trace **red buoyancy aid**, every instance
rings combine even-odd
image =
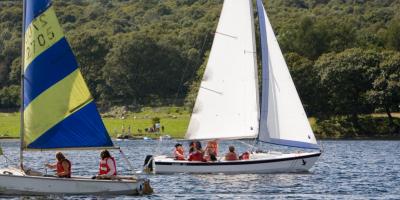
[[[185,160],[184,155],[184,153],[182,149],[176,149],[174,152],[175,159],[178,160]]]
[[[59,174],[64,172],[66,171],[64,169],[62,164],[65,160],[69,165],[69,166],[67,170],[67,174],[65,175],[61,175],[57,177],[71,178],[71,162],[69,160],[65,159],[61,161],[58,161],[56,166],[57,174]]]
[[[216,157],[218,153],[218,145],[217,141],[209,141],[206,148],[212,151],[213,152]],[[206,151],[209,152],[208,150]]]
[[[231,152],[230,152],[226,154],[225,159],[226,160],[232,161],[233,160],[238,160],[238,158],[236,154],[237,153]]]
[[[240,157],[241,160],[249,160],[250,155],[249,152],[244,152]]]
[[[203,157],[203,154],[197,151],[192,153],[191,153],[188,160],[191,161],[205,161]]]
[[[103,158],[100,162],[99,173],[99,175],[104,175],[108,173],[109,171],[110,173],[110,167],[107,163],[108,159],[111,159],[113,162],[114,167],[115,171],[113,175],[117,175],[117,171],[115,159],[113,157],[109,157],[104,159]]]

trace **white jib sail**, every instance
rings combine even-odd
[[[253,138],[257,137],[259,124],[259,110],[255,37],[254,32],[254,24],[252,4],[252,0],[225,0],[224,2],[209,58],[200,87],[186,135],[186,139],[224,139]]]
[[[262,91],[260,129],[259,140],[276,144],[306,148],[319,148],[303,107],[283,56],[269,20],[261,0],[257,0],[258,14],[259,12],[261,44],[263,59],[263,78]]]

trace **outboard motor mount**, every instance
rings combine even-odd
[[[153,172],[153,155],[147,155],[144,161],[144,163],[143,167],[144,171],[149,172]]]

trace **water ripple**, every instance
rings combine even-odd
[[[255,199],[378,199],[400,199],[400,152],[400,141],[322,141],[324,152],[319,160],[309,173],[291,174],[264,174],[258,175],[250,174],[228,175],[219,174],[205,175],[180,174],[168,175],[147,175],[155,191],[153,195],[140,197],[120,196],[101,197],[95,196],[42,197],[38,199],[52,199],[56,198],[65,199]],[[146,155],[159,153],[171,154],[175,141],[165,141],[161,144],[157,141],[116,141],[116,145],[121,146],[130,161],[136,168],[140,168]],[[66,156],[73,162],[73,174],[78,175],[93,175],[97,172],[99,151],[65,151]],[[54,162],[54,152],[25,152],[25,163],[45,173],[44,162]],[[18,160],[18,141],[0,141],[6,155],[16,164]],[[238,142],[230,142],[224,141],[220,146],[221,151],[226,150],[229,145],[234,144],[238,152],[245,151],[248,147]],[[115,156],[118,162],[118,170],[126,174],[130,171],[119,154],[115,151]],[[285,151],[290,149],[262,144],[269,149]],[[1,198],[14,199],[35,199],[38,197],[13,197],[1,196]],[[5,166],[3,161],[0,166]]]

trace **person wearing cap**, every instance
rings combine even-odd
[[[175,160],[185,160],[184,154],[184,150],[182,144],[178,143],[175,146],[174,154]]]

